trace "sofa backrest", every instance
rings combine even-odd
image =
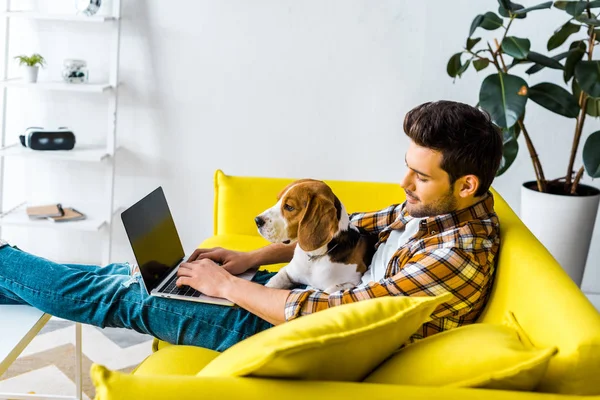
[[[277,202],[277,196],[285,186],[294,181],[294,179],[280,178],[247,177],[231,176],[225,175],[221,170],[217,170],[214,179],[215,188],[214,219],[214,235],[237,234],[259,236],[254,220],[255,217]],[[326,181],[342,202],[349,213],[361,211],[372,211],[380,209],[395,203],[400,203],[404,201],[404,190],[396,183],[383,183],[336,181]]]
[[[499,194],[492,190],[495,197],[495,208],[500,220],[501,246],[497,263],[496,279],[490,300],[479,321],[494,324],[503,324],[509,313],[513,313],[518,322],[528,334],[532,343],[539,347],[558,347],[559,353],[553,358],[538,390],[546,392],[572,394],[600,394],[600,315],[545,248],[529,231]],[[214,235],[242,235],[259,236],[253,218],[275,203],[277,194],[294,179],[226,176],[222,171],[216,171],[215,180]],[[398,183],[327,181],[349,212],[378,210],[404,201],[406,195]]]

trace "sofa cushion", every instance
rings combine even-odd
[[[273,377],[315,380],[360,381],[377,365],[403,344],[422,324],[430,319],[430,314],[442,303],[450,298],[451,293],[435,297],[382,297],[330,308],[274,327],[251,337],[229,348],[199,372],[198,376],[212,377],[239,376]]]
[[[480,323],[450,330],[426,338],[399,351],[387,360],[365,379],[365,382],[423,386],[471,387],[510,390],[533,390],[541,380],[548,366],[550,359],[557,351],[555,347],[543,349],[534,348],[525,334],[512,327]]]
[[[179,345],[179,346],[168,345],[163,347],[145,359],[133,372],[136,375],[194,375],[221,353],[216,351],[199,347]]]

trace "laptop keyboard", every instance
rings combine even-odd
[[[169,280],[167,284],[159,291],[161,293],[177,295],[192,297],[200,297],[201,294],[202,293],[188,286],[184,286],[178,287],[176,286],[177,274],[173,274],[173,275]]]

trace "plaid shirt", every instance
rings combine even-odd
[[[494,203],[492,194],[488,192],[484,199],[470,207],[456,212],[427,218],[421,221],[418,232],[396,251],[388,263],[384,278],[377,282],[371,282],[349,289],[328,294],[317,290],[293,289],[288,297],[285,306],[285,319],[289,320],[334,306],[384,296],[433,296],[451,292],[455,296],[449,301],[439,306],[432,315],[432,320],[424,324],[411,338],[411,342],[439,332],[474,322],[482,311],[491,290],[495,268],[495,260],[499,247],[499,221],[493,209]],[[388,239],[391,230],[403,229],[412,218],[401,203],[376,212],[356,213],[350,216],[352,223],[371,234],[378,234],[377,247]]]

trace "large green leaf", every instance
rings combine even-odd
[[[545,68],[545,66],[541,64],[535,64],[527,70],[525,72],[528,74],[533,74]],[[552,57],[550,57],[554,60],[559,61],[563,59],[568,56],[569,52],[565,52],[559,54]]]
[[[510,18],[510,13],[517,10],[524,9],[524,6],[520,4],[514,3],[510,1],[504,2],[505,4],[508,3],[508,5],[507,6],[503,5],[502,0],[499,0],[499,4],[498,12],[501,16],[506,18]],[[526,18],[526,14],[522,14],[520,15],[516,15],[516,18],[521,19]]]
[[[586,111],[587,114],[594,117],[600,117],[600,98],[596,98],[588,96]],[[576,102],[580,103],[579,102],[581,90],[575,78],[572,82],[572,86],[573,96]]]
[[[554,6],[559,9],[566,11],[569,14],[575,17],[579,16],[585,10],[588,5],[588,1],[555,1]],[[589,1],[589,8],[595,8],[600,7],[600,1]]]
[[[579,15],[585,10],[587,1],[556,1],[554,4],[555,7],[561,9],[565,11],[569,14],[575,17]]]
[[[462,53],[455,53],[449,60],[447,66],[447,72],[449,76],[455,78],[457,75],[461,67],[461,57]]]
[[[469,37],[471,37],[476,29],[478,27],[479,27],[484,18],[484,15],[477,15],[472,22],[469,33]]]
[[[547,50],[550,51],[560,46],[567,40],[569,36],[579,31],[581,27],[581,25],[569,23],[568,21],[567,23],[563,25],[560,29],[553,34],[548,41],[547,46]]]
[[[576,19],[580,22],[584,23],[591,26],[600,26],[600,20],[595,18],[589,18],[582,15],[583,16],[578,16]]]
[[[473,64],[476,70],[476,71],[480,71],[486,68],[489,64],[490,63],[488,59],[478,59],[473,61]]]
[[[600,178],[600,131],[596,131],[589,136],[586,141],[583,148],[583,161],[585,169],[589,175],[593,178]]]
[[[581,61],[575,65],[575,72],[574,74],[582,90],[589,95],[593,97],[600,97],[600,61]]]
[[[492,12],[488,12],[484,14],[483,19],[479,25],[482,28],[486,30],[495,30],[503,26],[503,21],[499,16]]]
[[[499,126],[503,128],[508,128],[514,125],[517,121],[524,113],[527,100],[528,87],[526,82],[520,77],[508,74],[492,74],[485,78],[482,83],[479,95],[479,105],[490,114],[494,122]]]
[[[515,127],[511,127],[513,128],[503,129],[503,140],[502,157],[499,168],[495,176],[499,176],[506,172],[512,164],[516,158],[518,153],[519,148],[516,136],[514,132]]]
[[[541,83],[529,88],[529,98],[536,103],[549,110],[560,115],[570,118],[577,118],[580,109],[572,94],[563,88],[553,83]]]
[[[527,39],[519,38],[512,36],[507,36],[502,42],[501,46],[503,51],[507,54],[516,59],[526,59],[530,49],[530,41]]]
[[[536,52],[530,51],[528,54],[527,59],[531,61],[546,67],[554,69],[563,69],[563,66],[555,59],[548,57]],[[525,73],[530,73],[528,69]]]
[[[498,0],[499,6],[505,9],[511,9],[511,1],[509,0]]]
[[[584,55],[586,50],[586,45],[584,41],[574,41],[570,46],[570,50],[566,59],[563,73],[563,77],[566,84],[569,80],[573,77],[575,66],[580,62]]]
[[[542,3],[535,6],[530,7],[514,11],[515,16],[516,15],[522,15],[527,13],[531,11],[543,9],[547,9],[551,8],[552,4],[553,4],[552,1],[547,1],[549,2]]]
[[[570,0],[561,0],[559,1],[555,1],[554,3],[554,7],[555,7],[562,10],[566,10],[567,6],[571,4],[580,3],[587,3],[587,1],[585,0],[574,1]],[[595,8],[600,7],[600,0],[589,1],[590,7],[591,8]]]
[[[467,50],[471,50],[481,39],[482,38],[469,38],[471,37],[467,38],[466,47]]]
[[[460,68],[457,72],[457,74],[460,78],[462,75],[467,69],[470,64],[471,60],[467,60]]]

